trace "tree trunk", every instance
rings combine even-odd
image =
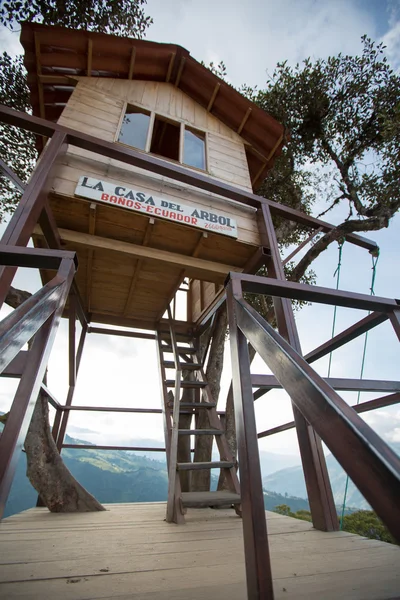
[[[210,348],[210,352],[206,374],[206,379],[210,385],[213,401],[218,402],[220,390],[220,383],[223,365],[225,341],[227,326],[227,317],[226,302],[218,312]],[[194,462],[210,462],[212,457],[213,436],[202,436],[196,437],[195,447]],[[210,484],[211,474],[209,469],[205,470],[197,470],[192,472],[192,491],[210,491]],[[208,415],[208,411],[202,409],[199,413],[196,428],[210,428]]]
[[[177,462],[191,462],[191,436],[187,435],[178,436],[178,447]],[[189,470],[182,470],[179,474],[182,492],[189,492],[191,489],[191,480],[192,472]],[[192,414],[179,414],[179,429],[190,429],[191,423],[193,416]],[[182,402],[194,402],[195,398],[195,389],[185,388],[184,387],[181,398]],[[194,374],[190,371],[185,371],[183,365],[183,381],[189,381],[194,379]]]
[[[25,447],[27,458],[27,474],[32,485],[40,495],[47,508],[52,512],[84,512],[105,510],[101,504],[77,482],[65,465],[58,451],[52,436],[49,425],[49,415],[47,398],[39,394],[25,442]]]
[[[227,397],[225,415],[225,435],[233,458],[237,460],[237,443],[235,422],[235,418],[233,394],[233,386],[231,382]],[[229,490],[224,471],[221,469],[217,490]],[[250,363],[252,362],[256,354],[256,350],[249,344],[248,345]]]

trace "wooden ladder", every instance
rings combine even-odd
[[[233,506],[238,514],[241,515],[241,507],[240,486],[235,467],[235,461],[231,454],[216,406],[193,340],[188,341],[186,346],[178,345],[170,309],[168,309],[170,328],[169,334],[157,332],[158,355],[164,405],[163,409],[168,471],[168,481],[167,522],[184,523],[184,516],[187,508],[193,507],[200,508],[220,506]],[[211,435],[215,437],[220,456],[220,461],[178,463],[178,439],[184,435],[196,436],[201,435]],[[181,492],[180,474],[183,470],[214,469],[224,469],[229,491]],[[207,428],[179,429],[179,414],[191,414],[195,417],[202,409],[207,411],[209,425]],[[184,387],[201,391],[201,395],[197,394],[194,402],[181,402],[181,391]],[[182,371],[191,371],[194,376],[190,381],[182,379]],[[175,379],[167,379],[166,369],[175,369]],[[173,360],[166,358],[168,354],[173,354]],[[173,401],[170,393],[170,389],[174,389]]]

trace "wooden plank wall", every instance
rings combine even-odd
[[[209,160],[210,164],[209,173],[219,179],[247,189],[251,187],[243,141],[238,135],[171,84],[163,83],[93,78],[81,78],[59,120],[61,124],[75,128],[108,141],[116,141],[125,103],[129,101],[150,110],[155,110],[160,114],[181,120],[196,127],[206,129]],[[70,196],[74,193],[75,186],[80,175],[100,176],[116,183],[123,183],[145,187],[149,192],[170,197],[171,202],[182,202],[195,203],[206,210],[212,208],[226,211],[237,221],[240,241],[258,246],[260,242],[254,209],[220,198],[214,194],[194,189],[182,183],[173,183],[165,178],[86,151],[70,147],[56,174],[54,189],[57,193]]]

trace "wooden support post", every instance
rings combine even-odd
[[[390,314],[390,319],[395,332],[400,342],[400,306],[398,310],[393,310]]]
[[[77,352],[75,339],[76,331],[76,301],[74,297],[70,295],[69,334],[69,389],[67,395],[65,406],[69,407],[72,403],[75,390],[77,374],[78,373],[87,332],[87,326],[83,325]],[[63,411],[61,418],[57,421],[57,414],[54,424],[54,434],[59,452],[61,451],[64,440],[68,422],[70,411]]]
[[[314,431],[297,408],[292,403],[297,434],[313,524],[315,528],[325,531],[338,530],[339,526],[336,509],[321,441]],[[269,206],[263,205],[259,212],[260,235],[264,238],[263,243],[271,248],[271,258],[268,264],[268,274],[279,280],[285,280],[285,277]],[[301,355],[301,348],[290,299],[274,297],[274,304],[279,333],[290,343],[297,352]]]
[[[231,351],[233,387],[236,427],[240,472],[240,479],[245,557],[248,600],[273,600],[273,589],[263,492],[258,447],[248,349],[245,337],[237,326],[233,285],[240,285],[239,282],[230,282],[226,288]]]

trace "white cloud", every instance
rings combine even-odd
[[[148,34],[148,39],[179,44],[187,48],[196,59],[217,63],[222,59],[226,62],[230,79],[235,86],[244,83],[264,85],[267,71],[271,74],[277,62],[287,59],[292,65],[308,56],[315,58],[339,53],[360,53],[360,38],[364,33],[376,39],[377,26],[373,15],[363,3],[344,0],[282,0],[278,3],[272,0],[250,0],[246,2],[203,0],[148,0],[147,11],[155,21]],[[141,341],[130,342],[122,338],[104,338],[93,334],[88,337],[73,404],[112,406],[161,407],[161,402],[154,343]],[[133,439],[164,439],[160,415],[85,413],[76,411],[71,414],[69,432],[77,432],[77,428],[94,430],[92,434],[81,434],[84,438],[97,443],[114,443],[123,445]],[[386,324],[372,331],[369,341],[365,377],[388,379],[398,379],[398,345],[390,325]],[[399,282],[395,277],[400,249],[399,216],[388,229],[370,235],[381,245],[382,253],[378,271],[376,294],[400,298]],[[306,308],[296,315],[304,353],[330,338],[333,308],[315,305]],[[346,245],[340,288],[368,293],[370,281],[370,258],[365,250]],[[259,432],[293,419],[290,402],[283,392],[271,392],[256,403],[257,424]],[[64,321],[51,358],[48,384],[60,402],[64,402],[68,387],[66,325]],[[333,355],[332,376],[359,377],[363,339],[361,338]],[[400,414],[393,409],[367,414],[364,419],[389,439],[397,439],[400,434]],[[315,264],[319,286],[334,287],[333,273],[337,263],[337,250],[332,246]],[[296,433],[292,431],[263,439],[259,446],[265,450],[287,453],[297,452]],[[394,64],[399,64],[400,50],[399,42],[400,36],[398,13],[392,12],[389,31],[382,38],[388,47],[388,55]],[[22,53],[17,34],[12,34],[3,28],[0,32],[0,45],[11,54]],[[338,309],[337,332],[366,314],[347,309]],[[2,379],[0,383],[0,409],[7,410],[15,382]],[[221,396],[223,404],[230,381],[229,346],[227,346],[224,377]],[[38,281],[25,277],[16,283],[33,292]],[[327,358],[315,365],[321,375],[326,375]],[[262,360],[254,363],[253,372],[267,372]],[[342,216],[337,211],[328,215],[334,222]],[[354,404],[355,394],[345,394],[345,398]]]

